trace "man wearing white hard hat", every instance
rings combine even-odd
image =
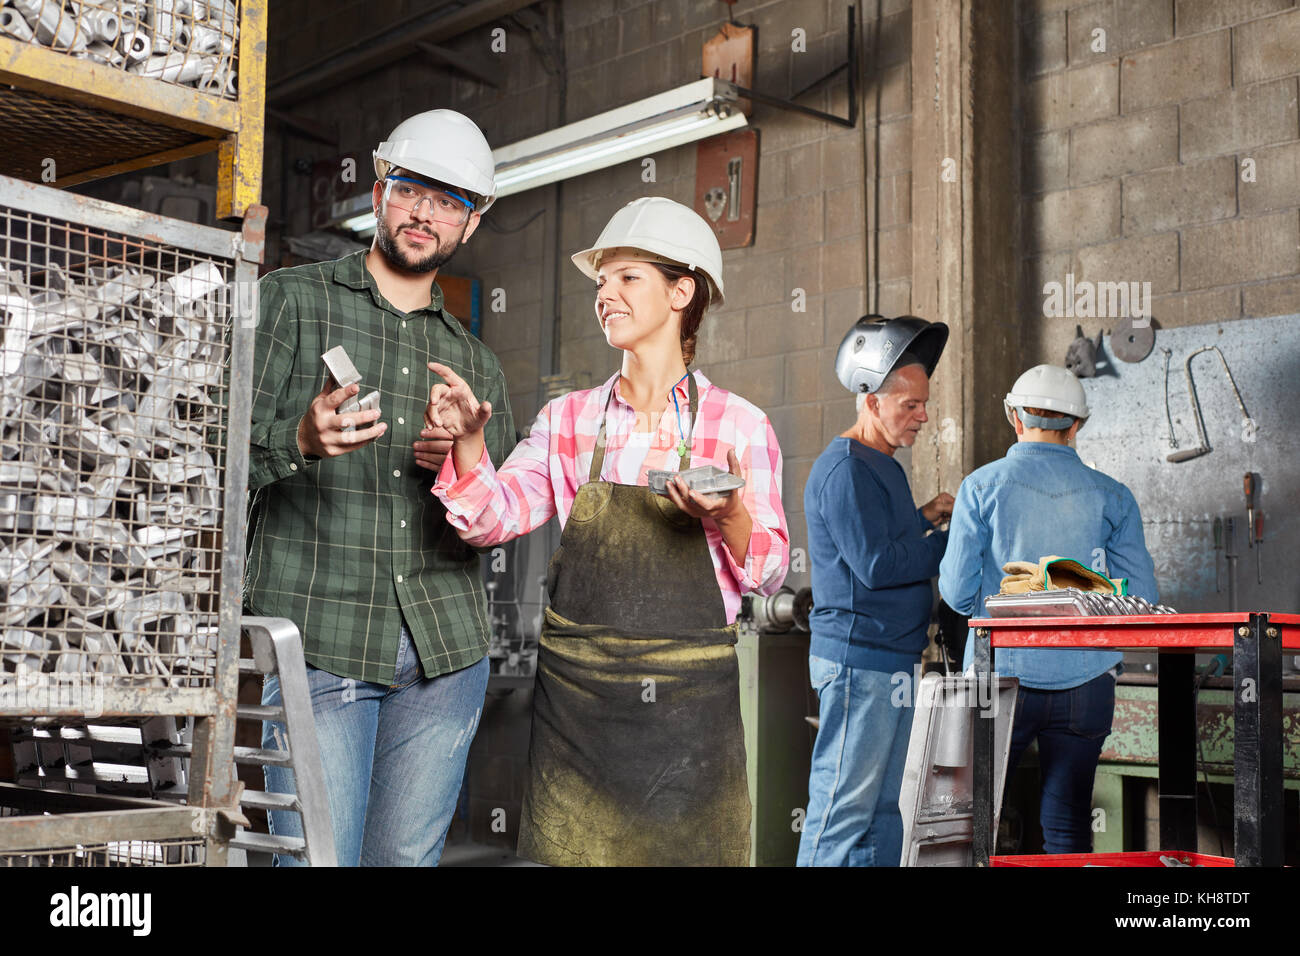
[[[1091,413],[1078,379],[1065,368],[1042,364],[1022,374],[1004,400],[1004,412],[1018,439],[1004,457],[974,471],[962,481],[954,507],[947,549],[940,566],[939,589],[945,601],[960,614],[976,617],[983,612],[985,597],[1000,593],[1005,564],[1058,556],[1074,559],[1112,579],[1128,578],[1128,593],[1158,603],[1153,561],[1145,545],[1141,516],[1134,496],[1125,485],[1085,465],[1071,444]],[[1046,853],[1091,852],[1091,793],[1101,750],[1112,724],[1116,681],[1123,654],[1108,650],[997,649],[993,668],[999,676],[1019,677],[1020,685],[1007,778],[1028,746],[1037,739],[1042,781],[1040,816]],[[972,663],[974,640],[969,640],[963,667]]]
[[[736,653],[736,618],[744,592],[775,593],[785,575],[790,550],[781,494],[781,455],[771,424],[762,410],[687,368],[694,359],[697,332],[707,307],[723,303],[722,255],[713,230],[695,211],[665,198],[647,196],[617,210],[593,247],[572,256],[577,268],[594,281],[595,314],[621,368],[600,386],[567,394],[548,403],[505,464],[496,470],[483,454],[482,427],[496,414],[459,375],[438,365],[446,382],[430,392],[430,423],[449,428],[456,440],[433,489],[464,538],[475,546],[491,546],[527,533],[558,515],[563,535],[548,572],[549,602],[541,635],[530,747],[530,774],[522,809],[519,855],[552,865],[748,865],[750,818]],[[709,467],[727,493],[705,494],[675,473]],[[655,471],[669,472],[659,494],[651,489]]]
[[[486,690],[489,627],[477,555],[459,539],[428,489],[451,444],[447,433],[420,434],[423,410],[434,377],[426,368],[430,358],[457,370],[498,408],[484,439],[492,461],[503,462],[516,438],[497,357],[445,310],[436,272],[472,236],[494,197],[494,168],[490,147],[471,119],[450,110],[433,110],[405,119],[374,152],[376,234],[371,248],[340,259],[275,271],[262,280],[256,340],[249,482],[251,497],[245,610],[292,620],[302,635],[338,862],[343,865],[436,865],[452,818]],[[321,356],[341,346],[361,379],[342,387],[326,375]],[[273,834],[302,837],[296,812],[270,812]],[[292,772],[275,766],[266,768],[268,792],[293,793]],[[264,748],[283,748],[283,729],[270,721],[263,726]],[[280,704],[280,682],[274,675],[264,682],[263,704]],[[378,391],[378,407],[357,407],[358,397]]]

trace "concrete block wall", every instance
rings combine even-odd
[[[1021,5],[1022,131],[1023,315],[1041,316],[1046,281],[1064,282],[1067,272],[1079,280],[1150,282],[1154,318],[1163,328],[1300,311],[1300,128],[1297,116],[1297,82],[1300,71],[1300,11],[1291,0],[1026,0]],[[1114,328],[1116,318],[1045,318],[1031,322],[1026,360],[1061,363],[1078,321],[1088,333]]]

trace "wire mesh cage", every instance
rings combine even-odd
[[[206,834],[209,818],[214,815],[197,808],[179,807],[148,800],[81,794],[52,794],[0,783],[0,867],[201,866],[207,861],[209,845]]]
[[[223,558],[223,490],[228,482],[225,378],[240,286],[251,295],[256,266],[243,283],[237,283],[239,234],[198,227],[0,178],[0,309],[4,321],[0,403],[0,714],[177,714],[213,712],[221,625],[218,601]],[[248,441],[245,422],[235,445]]]
[[[44,848],[26,851],[0,851],[0,868],[39,867],[133,867],[140,866],[195,867],[204,865],[204,841],[200,836],[165,840],[145,840],[116,841],[59,848]]]
[[[233,0],[9,0],[0,11],[0,34],[46,47],[117,70],[195,88],[218,97],[236,99],[239,38],[239,4]]]
[[[0,128],[5,130],[5,149],[0,152],[0,174],[63,187],[218,150],[217,217],[235,220],[259,200],[262,162],[267,0],[6,0],[0,8]]]

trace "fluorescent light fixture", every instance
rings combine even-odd
[[[518,142],[493,151],[497,198],[574,177],[746,126],[746,117],[736,107],[736,94],[733,85],[709,77]],[[369,192],[332,204],[331,220],[364,238],[376,229]]]
[[[730,85],[709,77],[495,150],[497,197],[501,197],[576,176],[745,126],[748,120],[735,106],[736,95]]]

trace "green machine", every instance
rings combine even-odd
[[[816,731],[806,718],[817,713],[817,703],[810,686],[808,667],[809,639],[807,616],[812,604],[810,589],[795,592],[785,587],[772,596],[747,596],[740,618],[740,631],[737,648],[750,799],[752,807],[751,844],[751,866],[794,866],[804,818],[812,746]]]

